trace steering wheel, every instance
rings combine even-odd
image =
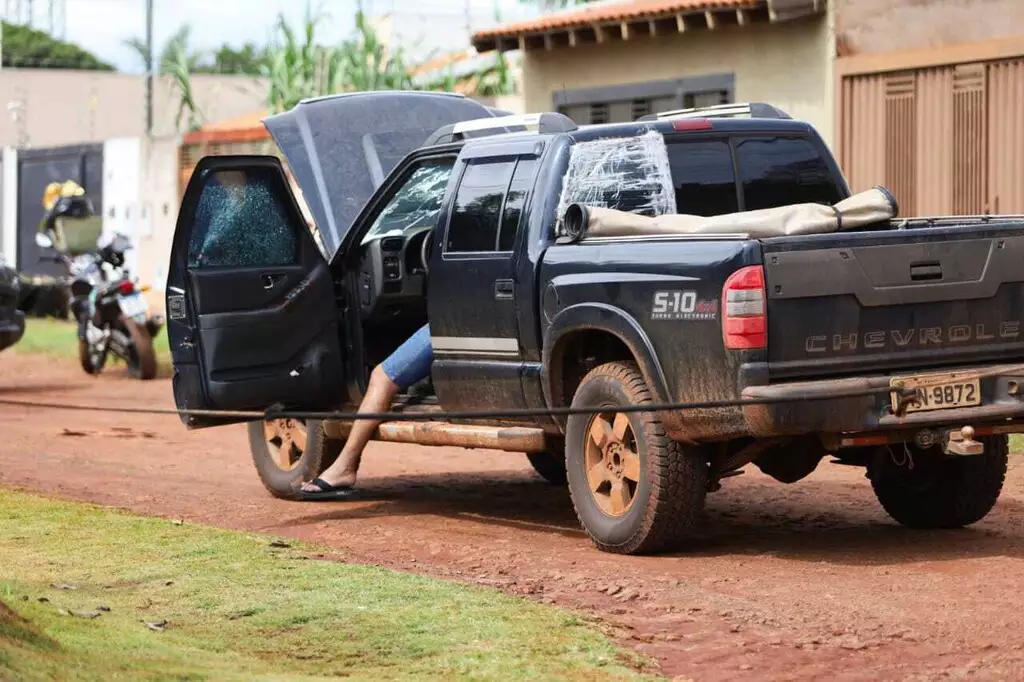
[[[430,255],[432,251],[432,239],[434,228],[429,228],[426,232],[420,250],[420,255],[423,268],[425,274],[429,276],[429,265]]]

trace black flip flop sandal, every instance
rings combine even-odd
[[[325,501],[338,500],[348,498],[355,494],[355,489],[349,485],[345,485],[333,486],[320,478],[316,478],[311,483],[318,487],[319,491],[305,491],[301,489],[297,490],[294,495],[295,499],[303,501]]]

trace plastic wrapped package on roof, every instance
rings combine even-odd
[[[676,202],[667,149],[663,136],[658,132],[653,130],[637,136],[622,138],[606,138],[576,143],[571,150],[556,213],[558,235],[563,236],[563,218],[568,207],[574,203],[593,207],[608,208],[651,217],[676,212]]]

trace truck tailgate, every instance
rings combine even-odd
[[[824,377],[867,372],[883,372],[981,362],[1024,360],[1024,337],[1020,326],[1024,313],[1024,221],[967,219],[939,226],[872,232],[831,234],[766,240],[762,243],[768,301],[768,371],[772,380],[809,376]]]

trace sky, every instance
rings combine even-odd
[[[154,0],[154,41],[157,49],[184,23],[191,24],[193,45],[198,50],[211,50],[225,43],[238,46],[247,42],[266,43],[279,12],[296,26],[301,24],[306,6],[305,0]],[[459,49],[468,46],[466,16],[468,7],[473,29],[478,29],[495,24],[495,8],[505,22],[534,15],[535,9],[516,0],[363,0],[364,8],[370,15],[392,13],[397,42],[413,44],[413,49],[423,53],[438,49]],[[138,72],[143,68],[136,54],[124,46],[125,39],[145,36],[145,0],[63,0],[66,16],[65,38],[80,45],[121,70]],[[312,0],[314,9],[319,5],[328,16],[322,26],[322,43],[339,42],[352,31],[356,0]],[[10,17],[20,3],[23,18],[30,4],[33,8],[35,27],[47,31],[49,0],[0,0],[0,13]]]

